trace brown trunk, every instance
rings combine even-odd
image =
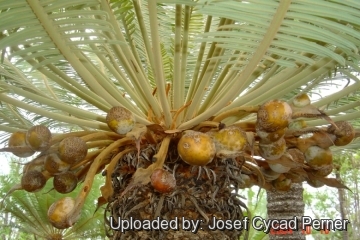
[[[351,207],[347,201],[346,209],[351,209],[351,213],[353,214],[351,225],[352,230],[351,234],[351,238],[354,239],[359,239],[360,237],[360,204],[359,195],[360,197],[359,188],[359,179],[358,170],[356,171],[352,171],[352,175],[350,181],[352,181],[354,186],[352,189],[353,193],[347,192],[348,194],[347,193],[348,198],[352,198],[353,203]],[[357,158],[356,158],[352,155],[351,159],[352,163],[352,168],[355,169],[360,169],[360,165]]]
[[[339,205],[341,217],[341,219],[346,219],[345,206],[344,207],[345,201],[345,196],[344,189],[342,188],[338,188]],[[341,233],[342,235],[342,239],[344,240],[349,240],[348,231],[342,231]],[[335,175],[337,180],[342,183],[339,171],[336,171]]]
[[[271,190],[267,190],[267,203],[268,219],[294,219],[295,216],[299,221],[301,218],[304,214],[303,189],[302,184],[297,183],[293,183],[290,190],[286,192]],[[298,224],[300,230],[296,231],[287,230],[287,232],[283,231],[271,231],[269,235],[269,239],[292,239],[305,240],[305,235],[302,233],[300,224]]]
[[[108,206],[108,224],[114,231],[109,231],[108,236],[115,240],[140,239],[222,239],[237,240],[242,233],[242,229],[224,229],[222,224],[224,220],[243,222],[243,215],[241,206],[245,206],[235,193],[238,189],[237,187],[242,181],[240,173],[241,164],[232,159],[223,160],[217,159],[205,167],[191,166],[185,163],[178,157],[176,148],[172,148],[172,155],[168,159],[166,169],[175,176],[177,187],[172,193],[158,193],[150,184],[135,186],[126,193],[122,195],[130,182],[136,169],[140,167],[147,168],[151,162],[153,153],[147,152],[145,158],[140,157],[138,161],[135,154],[129,154],[119,161],[112,177],[114,192],[113,200]],[[121,224],[131,219],[139,223],[151,220],[159,221],[163,220],[176,226],[175,230],[164,230],[160,231],[147,228],[129,230],[121,232]],[[199,223],[199,228],[195,230],[194,226],[187,228],[190,221]],[[217,228],[212,229],[215,217],[220,223]],[[140,156],[146,154],[144,149]]]

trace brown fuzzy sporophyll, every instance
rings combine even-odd
[[[354,134],[350,124],[343,122],[331,122],[330,127],[320,128],[289,129],[289,125],[292,120],[292,109],[285,101],[273,100],[265,103],[257,108],[257,119],[251,130],[244,131],[237,125],[224,126],[221,122],[209,121],[190,130],[167,131],[160,125],[151,125],[143,127],[135,124],[134,119],[128,110],[119,106],[112,108],[106,118],[109,126],[115,133],[83,131],[49,137],[49,131],[44,125],[31,127],[28,133],[14,133],[9,140],[9,147],[5,149],[16,154],[38,150],[40,154],[25,165],[21,185],[17,188],[32,192],[39,191],[49,178],[53,178],[54,189],[62,194],[72,192],[78,183],[83,182],[83,187],[76,199],[64,197],[50,207],[48,217],[53,226],[61,229],[69,227],[76,223],[83,205],[90,190],[94,175],[105,169],[106,184],[102,187],[101,205],[108,201],[108,206],[130,203],[125,200],[134,194],[150,194],[159,200],[153,211],[148,212],[146,217],[127,213],[117,207],[117,214],[147,219],[157,217],[166,210],[170,217],[180,217],[183,213],[170,206],[181,198],[189,200],[182,203],[184,208],[188,203],[191,211],[197,211],[205,225],[213,214],[211,209],[204,209],[195,192],[184,192],[189,183],[195,187],[205,183],[209,184],[210,192],[219,191],[216,184],[222,174],[238,188],[246,188],[255,185],[268,189],[272,188],[282,191],[288,191],[292,182],[307,181],[316,187],[327,183],[326,176],[332,171],[332,155],[330,149],[319,147],[323,138],[300,138],[301,133],[322,133],[340,144],[349,143]],[[306,170],[308,178],[296,178],[299,168]],[[137,208],[146,208],[147,204],[154,204],[146,201],[132,204]],[[24,135],[29,137],[25,143],[15,144],[13,139],[23,141]],[[120,198],[114,198],[117,191],[122,192]],[[103,150],[103,141],[111,143]],[[263,159],[253,158],[252,154],[261,156]],[[240,210],[239,204],[235,206],[236,212]],[[212,201],[216,201],[216,194],[211,197]],[[302,112],[297,108],[297,116]],[[337,183],[337,187],[342,187],[341,183]],[[272,132],[278,134],[271,137]],[[305,109],[304,117],[308,116]],[[45,133],[44,137],[39,135]]]

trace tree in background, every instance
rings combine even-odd
[[[212,231],[206,228],[213,218],[234,220],[243,218],[246,206],[237,196],[237,190],[254,184],[269,189],[287,189],[292,182],[312,181],[315,185],[318,181],[337,187],[345,187],[338,182],[325,177],[332,169],[331,145],[346,145],[354,138],[355,132],[348,122],[359,117],[358,102],[348,96],[359,90],[360,83],[358,79],[360,4],[356,2],[314,1],[228,1],[208,0],[190,1],[176,0],[142,1],[89,0],[83,1],[0,1],[0,24],[1,74],[0,111],[2,138],[6,142],[12,132],[8,147],[1,150],[28,157],[38,152],[25,168],[21,182],[14,189],[25,189],[31,192],[39,190],[48,179],[64,173],[82,183],[75,198],[60,198],[52,205],[48,218],[56,228],[68,228],[75,224],[92,189],[95,174],[103,173],[105,180],[97,206],[106,206],[106,217],[116,225],[119,218],[154,219],[159,216],[167,220],[183,217],[202,220],[205,228],[197,233],[196,238],[237,239],[242,231]],[[158,232],[154,231],[108,231],[115,238],[194,238],[193,232],[183,231]],[[306,94],[318,94],[322,88],[342,84],[345,75],[348,79],[347,86],[312,103]],[[314,134],[309,139],[302,137],[309,132]],[[289,149],[298,149],[296,153],[290,154]],[[25,181],[37,177],[35,182]]]
[[[343,189],[334,189],[323,186],[317,191],[305,191],[304,198],[306,204],[314,214],[316,218],[331,219],[341,218],[342,219],[348,219],[350,222],[348,231],[330,231],[328,235],[320,234],[320,232],[313,231],[314,237],[316,239],[327,239],[331,238],[347,240],[348,239],[357,239],[359,236],[358,231],[360,226],[359,221],[359,208],[358,204],[359,192],[359,170],[358,163],[359,155],[358,151],[340,151],[336,153],[334,160],[337,166],[333,174],[347,186],[349,187],[349,190]]]
[[[244,198],[246,199],[246,206],[248,207],[249,211],[252,215],[247,217],[253,217],[258,216],[264,219],[266,219],[267,215],[266,206],[266,191],[263,189],[259,189],[259,188],[254,186],[254,187],[246,189],[240,191],[240,195]],[[253,228],[252,224],[250,222],[249,227],[249,239],[259,240],[263,240],[268,239],[268,234],[267,234],[262,231],[257,230]],[[240,239],[241,240],[245,239],[243,235]]]
[[[304,209],[303,192],[303,188],[301,183],[292,183],[289,190],[285,192],[276,190],[267,190],[267,217],[270,219],[293,219],[295,215],[299,220],[304,214]],[[301,230],[297,231],[292,231],[291,234],[276,234],[276,230],[269,234],[269,239],[301,239],[305,240],[305,236]],[[283,232],[288,232],[287,230]]]

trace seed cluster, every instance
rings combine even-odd
[[[85,159],[88,151],[86,143],[82,138],[72,136],[68,137],[64,136],[51,138],[53,137],[50,131],[46,126],[38,125],[31,128],[26,132],[16,132],[11,135],[8,144],[10,149],[15,155],[23,157],[33,155],[36,151],[41,152],[34,159],[26,163],[23,168],[23,174],[21,178],[21,188],[26,191],[31,192],[36,192],[42,189],[45,185],[48,179],[53,178],[53,185],[55,190],[60,193],[65,194],[71,192],[76,188],[78,181],[83,179],[89,167],[88,163],[84,162],[84,166],[78,164]],[[59,216],[49,215],[49,220],[55,227],[60,228],[70,227],[70,225],[64,223],[68,220],[60,217],[61,210],[53,209],[49,213],[55,213]],[[53,206],[62,206],[60,203]]]
[[[350,143],[355,135],[353,127],[346,121],[334,122],[323,112],[311,105],[307,95],[301,94],[290,103],[279,100],[269,101],[258,107],[246,108],[257,113],[255,122],[240,122],[227,126],[215,118],[186,131],[182,131],[175,129],[167,130],[159,124],[145,126],[135,122],[135,117],[130,111],[120,106],[112,107],[106,118],[107,124],[113,132],[99,131],[83,131],[54,135],[46,126],[40,125],[32,127],[26,132],[14,132],[9,139],[7,150],[20,157],[28,157],[39,151],[36,157],[24,165],[20,188],[30,192],[36,192],[43,188],[48,179],[53,178],[54,189],[60,193],[64,194],[74,191],[79,181],[83,183],[76,199],[62,198],[54,203],[48,213],[49,220],[56,228],[67,228],[73,225],[78,218],[82,207],[90,191],[95,175],[102,172],[106,182],[100,189],[102,195],[99,199],[98,207],[107,203],[107,209],[113,217],[147,219],[152,219],[161,216],[165,219],[172,219],[176,217],[185,217],[193,219],[201,219],[206,223],[214,216],[225,219],[242,219],[242,207],[246,207],[237,196],[237,190],[257,185],[263,188],[288,191],[292,183],[307,181],[310,185],[317,187],[327,184],[331,186],[346,187],[340,183],[326,177],[333,169],[332,154],[329,148],[334,145],[342,146]],[[205,229],[200,233],[201,238],[215,236],[219,239],[237,238],[241,232],[234,231],[214,232]],[[299,118],[316,117],[327,119],[331,126],[321,128],[307,127],[305,121]],[[144,233],[158,235],[147,238],[179,239],[190,238],[187,233],[181,231],[177,233],[172,232]],[[115,233],[114,239],[131,239],[131,233]]]

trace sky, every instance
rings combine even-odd
[[[0,175],[8,174],[10,170],[8,162],[9,162],[10,155],[9,154],[1,153],[0,154]]]

